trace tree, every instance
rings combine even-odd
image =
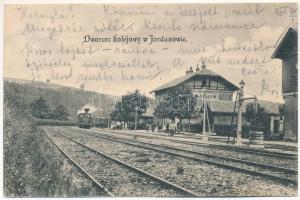
[[[135,112],[137,111],[138,116],[140,116],[144,113],[146,112],[148,105],[148,99],[146,96],[139,94],[141,93],[137,90],[134,91],[134,92],[126,94],[127,95],[122,96],[122,108],[126,114],[125,117],[127,121],[132,121],[134,120]]]
[[[62,120],[66,120],[69,115],[67,110],[63,105],[59,104],[60,105],[56,106],[52,113],[53,113],[53,118],[55,119]]]
[[[121,109],[122,109],[122,104],[121,102],[117,102],[114,109],[111,113],[110,115],[112,120],[117,121],[124,121],[125,119],[124,115],[123,117],[124,113]]]
[[[34,117],[41,118],[48,118],[49,116],[50,109],[48,104],[46,100],[41,97],[38,97],[40,98],[34,101],[30,104],[31,112]]]
[[[270,120],[270,113],[265,109],[267,108],[263,107],[259,104],[257,104],[257,108],[254,103],[249,103],[246,108],[246,112],[245,115],[246,120],[250,125],[252,130],[263,130],[267,131],[269,130]]]
[[[180,121],[179,126],[181,123],[182,119],[190,119],[194,116],[195,112],[196,102],[196,98],[194,97],[189,89],[182,87],[177,87],[167,91],[165,95],[163,97],[162,101],[158,102],[158,103],[154,110],[154,114],[159,117],[162,118],[168,118],[174,120],[176,116]]]
[[[116,104],[115,109],[112,111],[111,116],[112,119],[118,121],[123,121],[126,123],[135,121],[135,117],[139,118],[142,114],[146,112],[147,109],[149,104],[148,103],[149,99],[145,96],[141,94],[138,90],[135,90],[135,91],[122,96],[122,100]]]

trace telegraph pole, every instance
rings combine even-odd
[[[137,129],[137,108],[135,108],[135,133]]]
[[[110,117],[107,117],[108,123],[107,124],[107,128],[110,128]]]
[[[205,134],[206,132],[206,111],[205,96],[205,92],[203,88],[202,90],[203,104],[203,129],[202,134]]]
[[[206,121],[210,119],[208,118],[207,120],[206,118],[208,115],[207,111],[206,98],[205,89],[202,89],[203,105],[203,123],[202,138],[203,140],[208,141],[208,135],[206,131]],[[209,124],[209,121],[208,122]]]

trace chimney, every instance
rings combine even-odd
[[[202,63],[201,70],[206,69],[206,66],[204,62],[202,60]]]
[[[196,71],[199,71],[200,70],[198,64],[197,65]]]
[[[89,112],[89,108],[84,108],[85,113],[88,113]]]
[[[189,72],[192,73],[193,73],[193,69],[191,65]]]
[[[186,71],[186,75],[189,74],[189,70],[187,69]]]

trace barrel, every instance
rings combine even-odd
[[[263,144],[264,142],[264,136],[263,132],[259,131],[255,131],[254,134],[254,142],[257,144]]]

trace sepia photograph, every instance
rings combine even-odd
[[[3,198],[96,198],[129,197],[200,198],[289,197],[298,198],[298,5],[297,1],[251,2],[211,2],[205,1],[168,3],[149,2],[145,3],[129,2],[47,3],[9,3],[3,3],[3,115],[2,182]]]

